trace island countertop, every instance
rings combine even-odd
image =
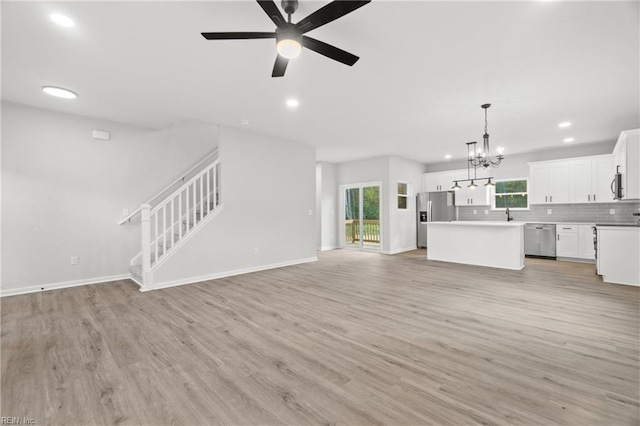
[[[426,222],[427,226],[439,225],[452,226],[485,226],[508,227],[518,227],[526,225],[526,222],[514,221],[508,221],[503,221],[442,221]]]

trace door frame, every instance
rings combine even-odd
[[[343,248],[373,252],[382,252],[383,242],[384,217],[383,212],[383,185],[381,181],[374,181],[370,182],[365,182],[339,185],[339,201],[338,232],[338,247]],[[344,224],[345,208],[345,190],[350,189],[359,188],[359,195],[362,200],[364,187],[373,187],[377,186],[379,190],[379,210],[380,232],[380,242],[378,248],[356,247],[345,245],[345,228]],[[360,201],[360,216],[362,215],[363,203]]]

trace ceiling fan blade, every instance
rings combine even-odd
[[[319,9],[297,23],[296,27],[305,33],[335,20],[371,2],[371,0],[356,1],[336,0]]]
[[[201,33],[203,37],[209,40],[222,40],[245,39],[256,39],[275,38],[276,36],[275,32],[209,32],[205,33]]]
[[[359,60],[359,57],[333,46],[307,36],[303,36],[302,41],[303,46],[329,58],[333,59],[344,64],[351,66]]]
[[[276,26],[280,27],[286,22],[277,6],[273,0],[258,0],[259,4],[272,21],[274,22]]]
[[[289,59],[285,58],[278,54],[275,62],[272,74],[272,77],[280,77],[284,76]]]

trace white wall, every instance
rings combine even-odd
[[[117,225],[124,207],[132,211],[212,150],[217,144],[217,127],[205,124],[191,125],[184,124],[165,131],[158,131],[96,119],[65,114],[8,103],[2,103],[2,275],[1,290],[3,295],[120,277],[127,273],[130,260],[140,249],[140,225]],[[95,129],[111,131],[111,141],[92,140],[91,132]],[[79,256],[79,265],[70,265],[70,256]]]
[[[338,227],[338,215],[339,211],[338,200],[338,187],[336,178],[337,172],[337,166],[333,163],[321,162],[317,164],[317,212],[318,239],[317,244],[318,250],[328,250],[336,248],[338,244],[337,237]]]
[[[316,260],[316,218],[308,212],[315,214],[316,202],[316,177],[315,148],[306,145],[281,140],[239,129],[221,128],[220,145],[222,168],[222,195],[223,210],[153,273],[157,288],[267,268]]]
[[[393,156],[389,158],[389,197],[391,201],[389,213],[390,244],[389,253],[396,253],[417,248],[416,238],[417,240],[416,194],[422,190],[422,177],[425,170],[425,165],[399,157]],[[399,210],[397,207],[397,182],[406,182],[410,184],[409,195],[409,210]]]

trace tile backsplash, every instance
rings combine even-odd
[[[556,222],[613,223],[636,222],[639,218],[632,213],[640,213],[640,202],[617,202],[613,203],[569,204],[536,205],[530,206],[530,210],[523,211],[517,210],[511,210],[511,215],[515,221],[528,222]],[[506,215],[504,211],[492,211],[489,206],[471,206],[458,207],[458,220],[471,221],[475,220],[498,221],[506,221]],[[487,209],[489,214],[484,214]],[[612,209],[615,214],[610,214]],[[547,213],[550,209],[551,214]]]

